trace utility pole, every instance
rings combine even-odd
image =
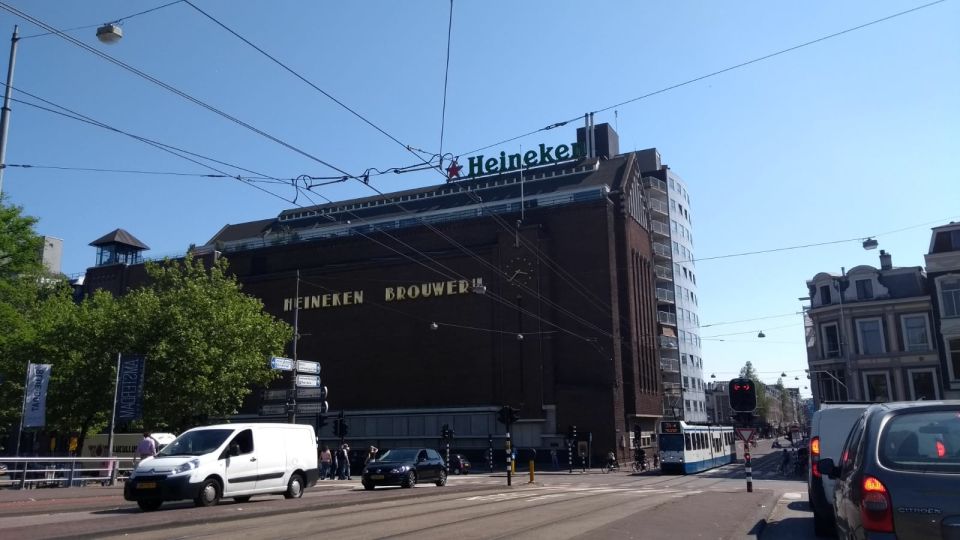
[[[296,423],[296,415],[297,367],[297,350],[299,338],[298,317],[299,319],[299,293],[300,271],[301,270],[297,269],[296,276],[294,306],[294,321],[293,319],[294,332],[292,350],[293,367],[291,374],[290,395],[288,401],[288,417],[289,423]]]
[[[19,40],[18,31],[18,25],[15,25],[11,40],[11,47],[2,110],[0,110],[0,195],[2,195],[2,183],[4,170],[6,163],[5,159],[10,113],[10,101],[16,56],[17,46]]]

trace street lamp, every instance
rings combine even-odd
[[[115,23],[106,23],[98,28],[96,32],[97,37],[103,44],[114,44],[121,39],[123,35],[121,26]]]

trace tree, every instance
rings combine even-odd
[[[123,332],[116,336],[118,349],[147,355],[144,409],[144,423],[151,429],[161,428],[178,432],[213,418],[224,417],[234,414],[255,385],[264,385],[277,375],[268,368],[267,357],[282,353],[292,336],[292,327],[264,312],[262,301],[241,292],[241,286],[227,271],[227,261],[221,258],[208,269],[198,258],[188,258],[159,264],[147,263],[147,270],[152,282],[119,299],[119,318]]]
[[[768,398],[766,392],[766,387],[760,379],[758,374],[752,365],[752,361],[747,361],[744,366],[740,371],[740,377],[751,379],[754,383],[756,390],[756,398],[757,404],[756,415],[760,418],[762,423],[766,419],[768,410]]]

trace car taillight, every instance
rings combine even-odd
[[[867,474],[863,479],[862,486],[862,494],[860,506],[862,523],[865,530],[875,532],[894,532],[893,521],[892,505],[889,493],[881,481]]]
[[[821,475],[818,465],[818,461],[820,456],[820,437],[813,437],[810,443],[811,460],[811,469],[813,477],[820,477]]]
[[[935,444],[936,448],[937,456],[939,458],[944,458],[946,455],[946,448],[942,441],[937,440]]]

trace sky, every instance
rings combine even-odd
[[[98,42],[91,27],[67,34],[300,150],[296,151],[246,129],[52,34],[19,40],[12,97],[38,103],[24,91],[119,129],[276,178],[340,175],[326,163],[352,174],[418,163],[405,145],[433,154],[441,151],[468,157],[473,150],[926,4],[922,1],[779,2],[494,0],[453,2],[445,115],[443,107],[450,2],[446,0],[328,2],[193,0],[196,5],[392,136],[393,140],[269,60],[184,2],[122,20],[123,39],[110,46]],[[615,125],[623,151],[654,147],[689,186],[696,257],[705,373],[726,381],[750,360],[768,383],[787,371],[786,385],[807,387],[801,307],[807,281],[820,271],[836,272],[862,264],[878,265],[879,250],[863,251],[860,240],[873,236],[898,266],[922,266],[932,227],[960,219],[960,1],[949,0],[598,113],[595,122]],[[120,226],[150,246],[149,257],[182,254],[190,244],[204,244],[225,224],[270,218],[293,206],[293,187],[223,178],[48,169],[35,166],[210,174],[214,171],[120,134],[13,102],[2,190],[6,200],[39,219],[37,232],[64,240],[63,272],[77,275],[95,262],[92,241]],[[0,0],[60,30],[95,25],[160,6],[170,1],[91,0],[87,2]],[[485,150],[490,153],[573,142],[578,121]],[[371,185],[384,192],[440,183],[437,171],[372,176]],[[373,195],[372,189],[352,180],[315,189],[332,200]],[[30,36],[44,30],[0,8],[0,31]],[[847,242],[747,256],[728,255],[839,241]],[[230,175],[252,174],[207,162]]]

